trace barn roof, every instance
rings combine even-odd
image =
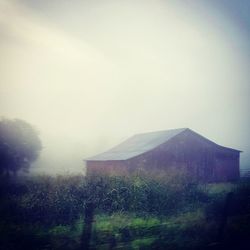
[[[105,152],[92,157],[85,159],[88,161],[99,161],[126,160],[142,154],[153,149],[169,140],[187,129],[188,128],[182,128],[180,129],[173,129],[164,131],[160,131],[147,133],[137,134],[131,137],[122,143]]]

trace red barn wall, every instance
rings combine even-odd
[[[89,175],[103,174],[114,175],[127,175],[128,173],[128,167],[125,161],[87,161],[87,170],[86,174]]]
[[[215,164],[214,168],[215,176],[215,181],[233,181],[239,179],[240,175],[239,168],[239,153],[229,153],[225,154],[221,153],[218,153],[216,156]]]
[[[87,161],[87,174],[94,173],[103,173],[111,175],[127,175],[138,170],[138,169],[142,168],[148,171],[163,170],[171,168],[183,169],[200,181],[208,182],[229,181],[239,179],[239,152],[237,151],[224,148],[212,143],[193,132],[186,131],[171,139],[167,142],[152,150],[143,154],[128,160],[118,161]]]

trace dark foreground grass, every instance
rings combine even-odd
[[[195,212],[186,213],[171,217],[161,218],[149,216],[140,216],[132,214],[124,214],[120,213],[111,215],[100,214],[95,216],[95,218],[91,240],[91,249],[188,249],[218,249],[218,244],[216,241],[216,234],[219,226],[218,221],[207,221],[206,217],[203,211],[199,210]],[[30,225],[11,225],[5,226],[1,225],[1,237],[2,249],[70,249],[80,249],[80,239],[83,227],[82,218],[73,225],[59,225],[52,227],[45,227]],[[250,214],[247,215],[235,216],[230,217],[224,233],[224,237],[219,246],[223,249],[248,249],[250,226]]]
[[[207,185],[203,184],[188,183],[185,179],[181,178],[164,182],[142,178],[129,179],[113,178],[89,182],[79,177],[60,177],[55,178],[47,177],[37,177],[33,179],[11,182],[1,181],[0,228],[0,250],[21,250],[25,249],[46,250],[52,249],[57,250],[81,250],[81,238],[85,228],[84,217],[86,202],[96,202],[90,242],[90,249],[174,249],[179,250],[190,249],[227,249],[248,250],[250,245],[250,183],[246,181],[237,183],[211,184]],[[225,203],[230,192],[229,204],[226,209]]]

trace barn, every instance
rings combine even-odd
[[[135,135],[111,149],[105,152],[86,159],[87,174],[93,174],[104,173],[112,175],[126,175],[142,169],[146,171],[165,170],[170,168],[185,169],[188,173],[202,181],[209,182],[231,181],[239,179],[239,163],[241,151],[219,145],[214,142],[187,128],[182,128],[139,134]]]

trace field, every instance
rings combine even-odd
[[[109,177],[101,176],[88,178],[81,176],[60,176],[56,177],[42,176],[17,179],[1,179],[0,232],[0,249],[6,250],[31,249],[70,249],[178,249],[249,249],[250,239],[250,182],[246,180],[235,183],[203,184],[195,181],[178,172],[172,175],[152,177],[140,175],[129,177]]]

